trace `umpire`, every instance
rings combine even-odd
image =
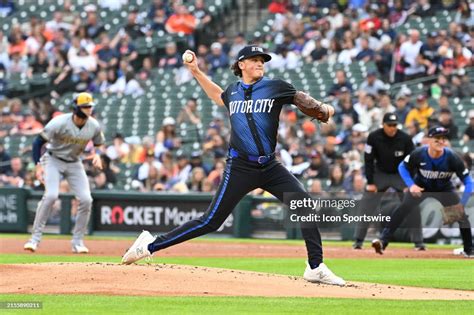
[[[373,215],[379,207],[381,199],[386,191],[391,187],[401,196],[405,185],[398,172],[398,166],[403,159],[414,150],[414,145],[409,135],[397,128],[399,122],[396,113],[386,113],[383,118],[383,127],[370,133],[365,148],[365,170],[367,182],[366,191],[360,203],[359,215]],[[425,250],[421,230],[421,219],[418,211],[410,222],[415,222],[416,229],[412,230],[412,240],[414,241],[416,250]],[[369,222],[359,222],[356,227],[354,236],[355,242],[352,247],[355,249],[362,249],[363,242],[366,236]]]

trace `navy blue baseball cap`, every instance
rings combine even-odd
[[[241,61],[248,58],[256,56],[261,56],[263,57],[265,62],[267,62],[271,60],[271,56],[269,54],[265,53],[263,48],[262,47],[250,45],[251,46],[246,46],[240,50],[237,56],[237,61]]]
[[[446,137],[449,133],[449,129],[446,128],[441,126],[435,126],[431,128],[430,128],[428,132],[428,137],[433,137],[442,136]]]

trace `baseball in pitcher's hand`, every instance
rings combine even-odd
[[[188,68],[191,72],[195,72],[199,70],[197,59],[197,57],[194,52],[190,50],[186,50],[184,54],[183,55],[187,54],[191,54],[193,57],[191,61],[190,62],[185,60],[183,60],[183,64],[188,67]]]

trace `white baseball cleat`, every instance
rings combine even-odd
[[[149,257],[152,255],[148,249],[148,245],[154,241],[155,237],[152,236],[150,232],[144,230],[138,237],[131,247],[130,247],[122,258],[122,264],[130,264],[147,257]]]
[[[336,275],[322,262],[316,269],[311,269],[308,263],[304,273],[303,277],[306,281],[311,282],[321,283],[333,285],[343,286],[346,284],[344,280]]]
[[[72,241],[72,251],[73,253],[84,254],[89,253],[89,249],[84,245],[83,241]]]
[[[464,248],[460,247],[462,248],[457,248],[453,250],[453,255],[454,255],[458,256],[463,255],[464,251]]]
[[[24,250],[29,250],[27,251],[35,252],[37,250],[38,244],[38,243],[31,240],[29,240],[24,246]]]

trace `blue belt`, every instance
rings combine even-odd
[[[235,158],[239,157],[248,160],[248,161],[255,162],[262,165],[267,163],[274,159],[275,157],[275,153],[274,153],[267,155],[259,156],[251,155],[240,153],[234,149],[230,147],[229,152],[230,157]]]

